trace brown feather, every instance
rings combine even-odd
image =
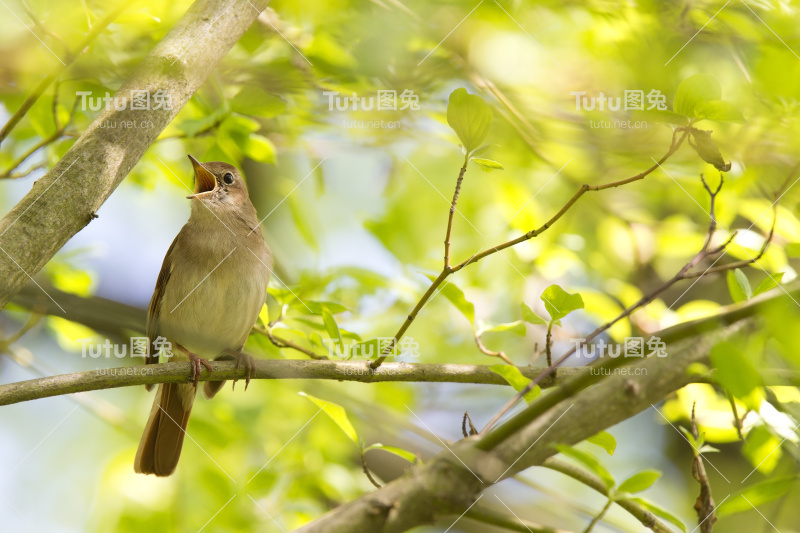
[[[188,389],[193,389],[193,385],[177,384],[172,383],[159,385],[153,407],[135,458],[134,467],[135,472],[160,476],[169,476],[174,472],[179,459],[192,405],[192,399],[185,406]],[[189,398],[193,398],[194,390],[192,390]]]

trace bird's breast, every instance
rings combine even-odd
[[[159,334],[204,358],[214,358],[226,350],[239,350],[244,343],[266,298],[266,290],[271,267],[271,258],[267,247],[260,235],[253,235],[259,239],[220,239],[190,240],[193,244],[188,246],[179,240],[174,253],[171,273],[165,289],[159,320]]]

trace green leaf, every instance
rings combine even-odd
[[[500,364],[490,366],[489,369],[502,377],[518,392],[522,391],[531,381],[528,377],[523,376],[519,369],[511,365]],[[539,386],[535,386],[531,391],[525,394],[523,398],[529,403],[541,395],[541,390]]]
[[[616,483],[613,477],[610,473],[595,457],[588,453],[567,445],[555,445],[555,448],[561,453],[581,463],[587,467],[603,481],[606,486],[610,489],[614,487]]]
[[[523,337],[526,333],[526,329],[523,321],[518,320],[510,323],[504,323],[491,325],[491,323],[480,328],[476,333],[479,336],[487,333],[510,332]]]
[[[718,82],[712,75],[701,73],[692,76],[683,81],[678,87],[673,104],[673,110],[677,113],[690,117],[698,118],[697,108],[704,103],[721,99],[721,87]]]
[[[452,283],[446,283],[440,292],[468,319],[470,323],[474,325],[475,313],[473,304],[466,300],[463,291]],[[435,280],[436,276],[425,274],[431,281]]]
[[[244,114],[250,115],[254,115],[268,118],[273,117],[283,112],[286,107],[286,102],[276,96],[270,94],[258,87],[252,86],[246,86],[239,91],[233,98],[230,104],[233,111]]]
[[[711,348],[710,357],[712,364],[716,369],[714,376],[715,380],[723,386],[738,399],[746,399],[750,393],[761,386],[761,378],[758,370],[750,359],[741,343],[736,343],[729,341],[723,341]]]
[[[566,316],[571,312],[575,310],[584,308],[584,303],[579,293],[571,294],[566,292],[559,285],[550,285],[543,293],[541,297],[545,304],[546,309],[550,316],[552,321],[558,320]]]
[[[385,445],[378,443],[369,446],[364,449],[365,454],[368,451],[376,449],[385,451],[391,453],[400,457],[406,460],[411,463],[416,463],[417,459],[415,455],[411,452],[397,447]]]
[[[246,136],[241,146],[244,153],[249,158],[259,162],[274,164],[276,151],[275,147],[270,140],[263,136],[255,134],[251,134]]]
[[[794,476],[784,476],[770,479],[750,486],[725,500],[718,508],[716,512],[717,516],[722,517],[745,511],[749,511],[763,504],[777,499],[789,492],[798,483],[798,477]]]
[[[631,494],[641,492],[647,489],[661,476],[661,472],[654,470],[645,470],[632,476],[620,484],[618,488],[618,492],[625,492]]]
[[[685,533],[687,530],[686,525],[677,517],[654,503],[642,498],[631,498],[631,500],[637,503],[657,516],[666,520],[677,526]]]
[[[776,274],[771,276],[769,275],[761,281],[753,292],[752,296],[756,296],[763,293],[768,291],[778,286],[782,280],[784,273],[780,272]]]
[[[704,445],[705,439],[705,433],[700,433],[698,439],[696,439],[690,430],[682,426],[679,426],[679,430],[683,433],[692,448],[695,455],[699,454],[699,449]]]
[[[602,431],[597,434],[593,436],[588,438],[587,441],[600,447],[606,451],[609,455],[613,455],[616,449],[617,443],[613,435],[605,431]]]
[[[337,425],[355,444],[358,444],[358,436],[356,431],[350,421],[344,408],[336,403],[325,401],[310,395],[304,392],[299,392],[298,394],[307,398],[322,409]]]
[[[521,307],[522,317],[524,321],[534,325],[547,325],[547,321],[535,314],[529,306],[522,302]]]
[[[343,346],[341,333],[337,324],[331,312],[327,308],[323,307],[322,310],[322,316],[325,327],[328,334],[332,339],[336,340],[338,345],[341,350]]]
[[[262,305],[262,309],[259,313],[259,318],[264,326],[266,327],[269,322],[269,313],[267,304],[266,303]]]
[[[494,170],[505,170],[502,164],[493,160],[477,158],[473,158],[472,161],[476,163],[483,171],[488,173]]]
[[[800,258],[800,243],[790,243],[786,244],[784,248],[787,254],[791,258]]]
[[[768,428],[762,425],[754,427],[747,435],[746,441],[742,447],[742,453],[759,472],[765,475],[770,475],[783,455],[781,447],[782,441],[770,432]]]
[[[696,106],[695,111],[698,119],[706,119],[727,122],[733,122],[742,123],[746,121],[738,108],[732,103],[722,100],[710,100],[712,101],[701,102]]]
[[[480,146],[487,136],[493,117],[492,110],[480,96],[468,94],[465,88],[458,88],[450,94],[447,110],[447,122],[457,135],[467,153],[471,152]]]
[[[753,293],[748,279],[742,270],[738,268],[732,271],[728,271],[727,276],[727,282],[730,295],[734,302],[739,302],[750,299],[753,295]]]
[[[711,137],[711,131],[699,130],[692,127],[691,132],[690,145],[705,162],[714,165],[715,168],[723,172],[728,172],[731,168],[731,163],[726,163],[715,141]],[[692,138],[695,142],[691,142]]]

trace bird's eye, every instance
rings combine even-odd
[[[234,176],[229,172],[223,176],[223,182],[229,185],[233,183],[234,181]]]

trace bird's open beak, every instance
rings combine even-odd
[[[201,199],[206,196],[207,196],[216,188],[217,184],[215,176],[196,159],[189,154],[189,158],[193,166],[195,177],[195,185],[194,194],[186,197],[189,199]]]

